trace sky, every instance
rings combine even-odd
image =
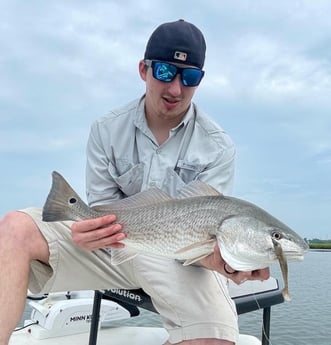
[[[331,1],[311,0],[213,0],[205,1],[93,0],[48,0],[0,0],[0,216],[10,210],[33,206],[42,207],[51,185],[51,172],[56,169],[64,176],[81,196],[85,198],[85,149],[90,126],[94,120],[116,107],[144,94],[145,85],[138,75],[138,62],[143,56],[146,43],[151,33],[159,24],[182,18],[193,23],[203,31],[207,44],[205,76],[194,97],[196,103],[231,135],[237,149],[236,175],[233,195],[254,202],[287,224],[303,237],[311,238],[331,239]]]

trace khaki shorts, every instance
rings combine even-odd
[[[176,343],[184,340],[200,338],[212,338],[223,339],[236,342],[238,335],[238,328],[237,315],[234,303],[229,296],[226,279],[218,274],[203,268],[194,266],[184,266],[174,260],[157,256],[139,255],[135,258],[117,266],[110,265],[110,253],[105,250],[98,250],[91,252],[82,250],[72,242],[70,226],[73,222],[62,222],[46,223],[41,220],[41,210],[34,208],[20,210],[31,216],[49,244],[50,258],[48,266],[37,261],[32,262],[30,275],[29,290],[35,293],[59,291],[90,290],[120,288],[132,289],[141,288],[151,296],[154,306],[159,312],[165,327],[169,333],[169,342]]]

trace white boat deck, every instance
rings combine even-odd
[[[164,329],[155,327],[116,327],[114,328],[102,329],[99,331],[97,344],[100,345],[161,345],[165,343],[168,337],[167,333]],[[8,345],[87,345],[89,340],[89,333],[87,332],[74,335],[70,335],[62,337],[58,337],[42,339],[37,339],[33,337],[28,329],[25,329],[13,334]],[[261,342],[255,337],[248,335],[240,335],[239,341],[237,345],[261,345]],[[35,327],[34,325],[29,328]]]

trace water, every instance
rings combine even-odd
[[[283,303],[272,307],[271,312],[271,345],[305,345],[313,343],[320,345],[330,345],[331,339],[331,251],[310,251],[305,257],[305,261],[298,263],[290,263],[289,268],[289,287],[292,297],[292,301]],[[261,339],[262,315],[262,310],[245,314],[239,315],[239,320],[240,332],[257,336]],[[141,315],[125,322],[125,325],[153,326],[158,327],[161,323],[159,315],[141,309]],[[271,269],[273,276],[277,278],[282,282],[280,271],[277,265],[273,265]],[[23,319],[29,317],[29,308],[27,308]],[[123,322],[117,324],[123,325]]]
[[[331,251],[310,251],[305,257],[303,262],[289,264],[289,276],[290,292],[292,296],[292,300],[272,307],[271,312],[271,332],[270,336],[272,344],[283,345],[305,345],[310,344],[327,345],[331,345]],[[241,332],[251,334],[260,337],[261,333],[261,327],[262,311],[255,312],[241,315],[239,323]],[[280,272],[277,266],[273,264],[272,269],[272,275],[277,278],[282,282]]]

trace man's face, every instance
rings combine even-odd
[[[146,114],[149,116],[156,116],[161,117],[164,119],[170,119],[181,118],[185,114],[189,107],[193,96],[197,87],[188,87],[183,85],[179,73],[172,82],[166,82],[160,81],[154,78],[152,68],[146,67],[144,61],[140,61],[139,66],[140,77],[146,82]],[[180,68],[185,66],[178,64]]]

